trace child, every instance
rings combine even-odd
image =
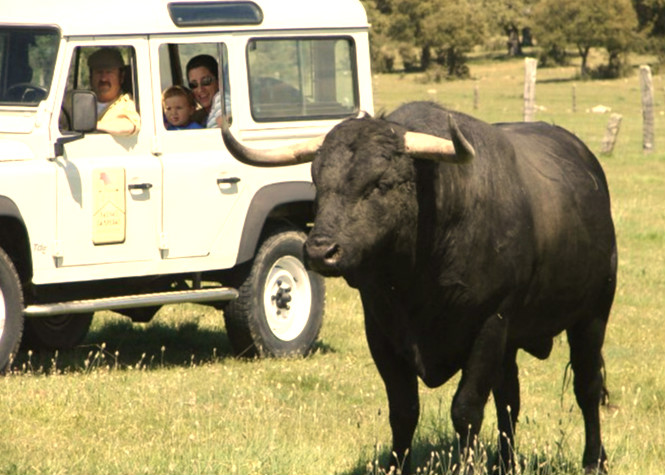
[[[192,116],[196,110],[197,106],[194,96],[190,90],[181,86],[174,85],[168,88],[164,91],[162,99],[165,118],[166,120],[165,125],[167,130],[199,129],[203,127],[198,123],[192,120]]]

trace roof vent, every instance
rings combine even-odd
[[[249,1],[245,1],[225,2],[220,1],[216,2],[174,2],[168,4],[168,9],[172,20],[177,27],[221,26],[244,25],[257,25],[262,23],[263,19],[263,13],[259,6],[253,2]]]

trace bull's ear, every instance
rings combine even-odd
[[[473,147],[462,133],[459,128],[452,114],[449,114],[449,128],[454,146],[458,163],[465,163],[471,161],[475,156],[475,151]]]
[[[410,157],[458,164],[465,163],[473,159],[475,155],[474,149],[460,131],[452,115],[449,115],[449,124],[452,140],[451,140],[428,134],[413,132],[406,132],[404,136],[405,147],[405,151]]]

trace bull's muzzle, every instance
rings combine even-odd
[[[325,276],[337,276],[341,275],[340,265],[342,257],[342,248],[333,239],[325,236],[317,235],[310,235],[305,244],[305,256],[306,266],[310,269]]]

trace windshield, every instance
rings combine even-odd
[[[58,30],[51,28],[17,27],[1,27],[0,32],[0,105],[30,105],[35,106],[48,95],[56,59],[59,41],[59,34]]]

